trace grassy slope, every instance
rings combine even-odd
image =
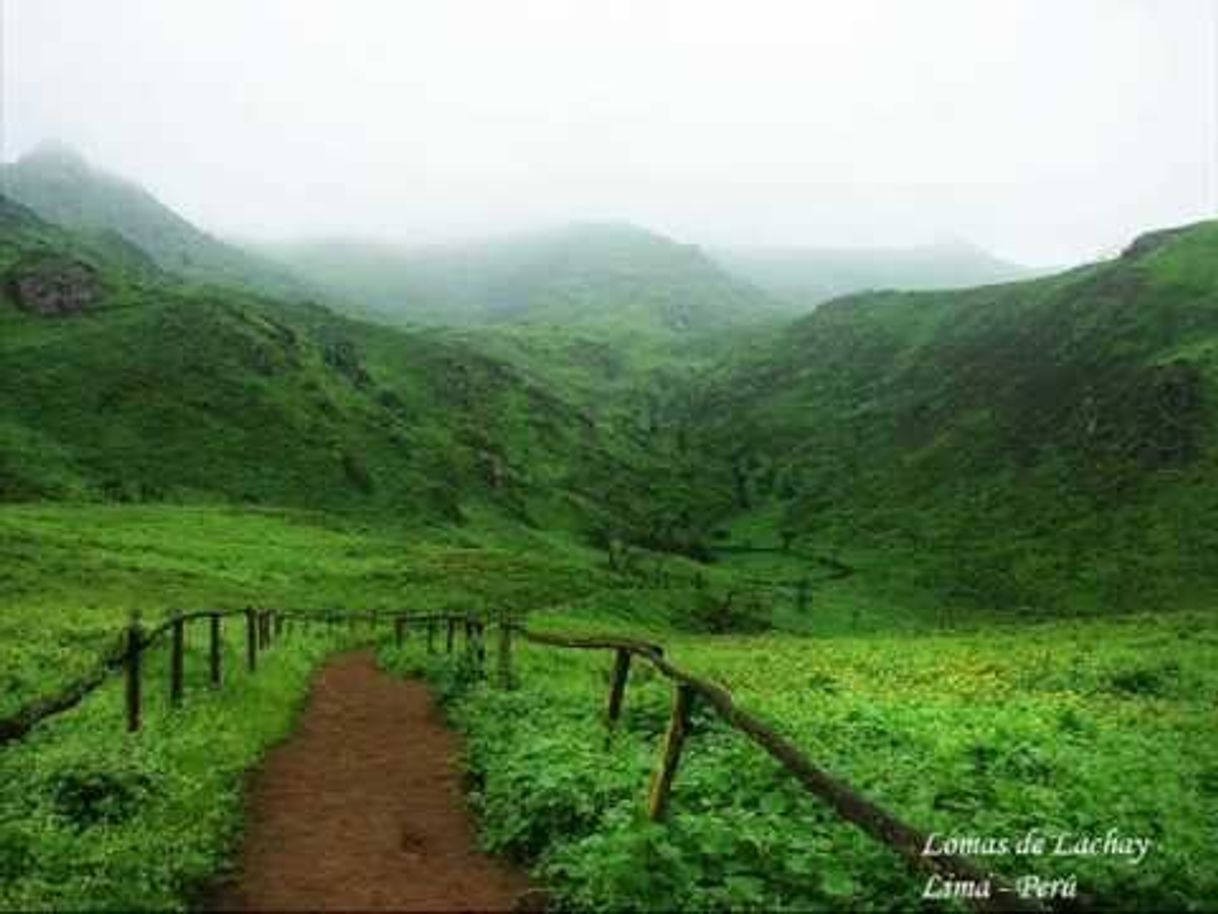
[[[3,653],[0,715],[86,671],[133,611],[152,624],[175,608],[241,608],[252,603],[308,609],[351,607],[369,609],[462,607],[476,609],[536,607],[567,593],[584,594],[603,585],[603,575],[589,563],[587,554],[545,534],[530,535],[517,527],[480,525],[475,532],[405,525],[397,527],[312,512],[158,505],[34,505],[10,505],[0,510],[0,555],[3,559],[3,597],[0,601],[0,649]]]
[[[7,500],[49,497],[187,501],[210,500],[360,511],[453,521],[486,503],[524,522],[583,528],[635,510],[630,489],[648,463],[639,444],[597,425],[585,411],[503,362],[479,354],[460,342],[406,333],[339,317],[314,305],[291,305],[229,288],[187,285],[158,272],[135,272],[86,236],[57,230],[8,205],[12,218],[0,241],[0,274],[34,256],[81,260],[98,268],[105,290],[102,308],[64,320],[30,316],[0,298],[0,351],[5,393],[0,398],[0,432],[5,444],[0,470],[0,489]]]
[[[430,534],[303,512],[171,506],[9,506],[0,511],[6,598],[0,605],[10,700],[58,685],[137,607],[150,622],[173,607],[276,605],[389,609],[560,605],[534,623],[564,629],[613,627],[656,635],[679,663],[725,684],[829,767],[917,824],[952,832],[1019,834],[1028,827],[1150,834],[1157,846],[1147,862],[1135,868],[1117,860],[1031,860],[1028,872],[1074,874],[1109,907],[1198,906],[1212,893],[1208,823],[1214,821],[1212,705],[1216,648],[1213,616],[1171,614],[933,634],[879,633],[808,639],[787,635],[705,638],[673,633],[674,612],[697,591],[679,580],[694,567],[670,568],[675,583],[609,574],[598,559],[554,537],[504,525]],[[516,647],[523,691],[508,696],[459,684],[449,666],[431,669],[470,736],[475,798],[491,845],[536,863],[540,877],[574,905],[891,905],[914,899],[921,886],[898,861],[792,788],[756,751],[702,719],[677,788],[672,828],[649,827],[636,819],[668,708],[669,690],[639,669],[632,678],[623,733],[606,755],[599,727],[609,658]],[[157,908],[185,904],[225,862],[239,834],[241,775],[267,744],[286,732],[314,661],[334,644],[277,647],[253,681],[240,674],[239,630],[225,660],[233,683],[213,699],[203,687],[203,643],[192,639],[187,709],[173,716],[164,705],[164,656],[150,662],[148,730],[135,739],[123,735],[117,683],[5,755],[0,796],[0,903],[12,906]],[[409,660],[385,653],[390,664],[420,665],[417,643]]]
[[[0,506],[0,714],[7,715],[34,696],[49,693],[88,670],[135,610],[151,625],[176,608],[242,607],[250,604],[313,609],[392,610],[532,608],[555,599],[580,599],[606,585],[606,574],[559,538],[528,534],[489,515],[476,533],[389,526],[311,512],[161,505],[40,505]],[[190,631],[185,709],[172,713],[166,705],[167,661],[163,645],[145,661],[145,727],[137,736],[124,733],[119,677],[77,708],[37,727],[27,739],[0,752],[0,909],[157,910],[186,907],[224,867],[240,837],[245,773],[270,745],[287,734],[317,662],[346,642],[293,636],[264,657],[256,677],[244,672],[243,626],[238,621],[226,623],[225,688],[214,695],[206,686],[206,643],[201,626]]]
[[[1212,596],[1215,498],[1215,388],[1218,348],[1218,223],[1145,238],[1118,261],[1036,281],[951,293],[890,293],[848,298],[819,309],[757,358],[709,382],[697,410],[711,420],[700,446],[725,458],[706,478],[724,510],[776,547],[784,529],[801,548],[838,554],[869,573],[936,600],[1031,611],[1152,609]]]
[[[663,606],[663,618],[698,627],[705,601],[728,586],[713,572],[699,591],[692,563],[636,557],[634,575],[612,574],[599,555],[580,548],[560,533],[530,530],[486,508],[462,528],[429,526],[373,515],[232,506],[37,503],[0,505],[0,714],[9,714],[33,698],[58,689],[87,671],[135,612],[152,625],[174,610],[255,605],[304,609],[532,611],[556,601],[630,619],[639,608]],[[245,773],[270,745],[287,734],[317,662],[349,641],[293,637],[267,655],[253,679],[243,670],[243,634],[240,623],[226,623],[226,687],[214,696],[206,687],[206,644],[198,627],[189,634],[185,709],[171,713],[166,701],[167,661],[163,647],[146,660],[146,727],[136,736],[123,733],[121,682],[116,679],[76,709],[37,727],[31,736],[0,754],[0,908],[156,910],[189,906],[226,867],[240,837]]]

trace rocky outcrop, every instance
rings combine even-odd
[[[28,312],[48,317],[71,316],[91,309],[100,302],[102,295],[101,283],[95,268],[83,262],[67,259],[51,259],[17,266],[10,272],[7,283],[10,296],[20,308]]]

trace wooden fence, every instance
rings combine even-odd
[[[141,728],[145,689],[144,656],[166,640],[170,651],[168,692],[170,707],[179,708],[185,700],[185,653],[187,627],[194,623],[207,623],[209,686],[214,689],[223,685],[223,627],[227,620],[242,618],[245,630],[245,665],[249,673],[256,673],[261,657],[293,628],[309,630],[322,626],[344,625],[354,629],[362,623],[371,630],[382,620],[393,619],[400,633],[409,619],[433,625],[451,619],[470,622],[465,616],[404,614],[288,611],[250,608],[237,610],[178,613],[153,628],[146,629],[137,621],[130,623],[103,653],[93,671],[52,694],[37,698],[0,721],[0,746],[21,738],[42,721],[71,709],[107,682],[110,676],[121,670],[125,679],[126,727],[133,732]],[[452,647],[453,631],[458,623],[449,622],[449,651]]]
[[[614,662],[606,705],[606,723],[611,733],[620,718],[632,658],[646,662],[675,686],[671,714],[647,797],[647,813],[653,821],[665,818],[690,727],[691,711],[701,701],[726,723],[769,754],[807,790],[832,806],[839,816],[890,848],[915,868],[951,882],[989,886],[989,897],[964,899],[978,911],[1040,911],[1045,909],[1036,900],[1024,897],[1004,878],[959,855],[927,856],[928,834],[907,824],[813,763],[800,749],[755,716],[737,706],[727,690],[688,673],[666,659],[661,645],[633,639],[610,637],[574,637],[530,631],[516,624],[501,626],[501,639],[509,644],[513,633],[532,643],[557,648],[614,652]],[[500,685],[510,686],[510,671]]]
[[[513,640],[518,637],[535,645],[559,649],[605,651],[614,656],[606,707],[606,727],[610,736],[621,718],[632,661],[646,662],[674,686],[672,710],[646,800],[647,815],[656,822],[666,818],[690,729],[691,712],[699,702],[772,757],[808,791],[826,802],[844,819],[893,850],[913,867],[950,882],[989,886],[989,896],[964,899],[980,911],[1044,911],[1036,899],[1024,898],[1002,877],[959,855],[925,855],[929,835],[897,818],[812,762],[798,747],[752,714],[738,707],[726,689],[690,674],[666,659],[661,645],[635,639],[612,637],[574,637],[532,631],[512,621],[489,622],[498,629],[496,678],[501,689],[512,689],[518,684],[513,664]],[[444,629],[444,654],[454,654],[459,634],[464,636],[466,657],[479,677],[486,677],[486,621],[475,616],[454,614],[301,612],[252,609],[179,614],[146,632],[135,622],[126,630],[120,643],[106,653],[95,672],[50,697],[36,701],[0,723],[0,745],[24,735],[40,721],[73,707],[121,667],[125,673],[126,728],[133,733],[141,728],[144,654],[164,637],[170,638],[169,697],[173,709],[184,702],[185,626],[196,621],[207,621],[209,686],[218,689],[224,681],[221,646],[223,621],[244,616],[247,670],[256,673],[261,656],[294,628],[344,625],[353,631],[363,621],[371,634],[380,622],[392,622],[394,643],[402,647],[411,631],[422,627],[428,653],[437,653],[437,631]],[[1072,907],[1087,907],[1086,899],[1079,899]]]

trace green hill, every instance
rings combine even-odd
[[[705,479],[738,530],[838,555],[873,575],[948,601],[994,608],[1157,608],[1211,593],[1218,577],[1212,556],[1218,544],[1218,471],[1214,404],[1218,386],[1218,223],[1211,222],[1142,237],[1119,259],[1048,278],[964,291],[865,294],[835,301],[795,324],[774,343],[707,383],[688,421],[700,430],[700,449],[718,457]]]
[[[15,202],[0,207],[3,308],[0,494],[7,499],[76,497],[184,501],[213,500],[375,512],[401,517],[454,520],[488,509],[516,521],[700,557],[791,547],[775,573],[789,577],[805,566],[852,571],[911,602],[1033,611],[1133,608],[1192,598],[1213,586],[1214,415],[1218,230],[1213,222],[1144,236],[1119,259],[1050,277],[956,291],[865,293],[837,300],[786,326],[775,301],[728,276],[696,249],[626,226],[589,225],[485,244],[415,251],[321,245],[282,254],[333,295],[395,323],[437,323],[425,329],[396,329],[229,287],[185,283],[123,233],[122,212],[81,231],[56,228]],[[19,302],[41,294],[74,302],[69,315]]]
[[[746,337],[764,333],[783,319],[783,306],[750,285],[725,273],[698,249],[625,224],[586,224],[485,242],[423,248],[403,248],[344,242],[314,243],[275,249],[281,261],[351,312],[392,324],[435,326],[440,337],[472,347],[491,358],[511,363],[536,383],[558,393],[626,435],[651,439],[666,401],[687,386],[687,376],[713,364]]]
[[[341,318],[313,304],[292,304],[225,287],[184,284],[114,238],[85,236],[49,225],[21,206],[0,198],[0,439],[0,499],[54,498],[243,503],[373,512],[401,519],[455,520],[484,507],[521,522],[585,529],[600,517],[633,510],[626,494],[639,490],[643,453],[632,441],[613,437],[560,397],[530,382],[516,370],[459,344]]]
[[[344,301],[378,310],[393,319],[444,325],[559,325],[615,332],[683,335],[750,323],[777,314],[776,304],[753,287],[724,273],[695,246],[685,245],[629,225],[593,223],[491,241],[425,248],[402,248],[346,242],[311,243],[277,249],[279,257],[301,275]]]
[[[196,281],[247,285],[265,292],[291,294],[307,293],[306,286],[287,272],[243,250],[216,239],[188,222],[139,185],[95,168],[73,151],[58,144],[44,144],[13,163],[0,165],[0,191],[11,200],[22,204],[49,222],[85,232],[113,232],[145,252],[162,268]]]
[[[531,385],[591,416],[610,416],[628,434],[639,424],[628,418],[655,400],[655,384],[670,388],[691,366],[710,363],[731,343],[723,334],[775,321],[782,309],[758,290],[726,274],[697,249],[627,225],[590,224],[478,243],[413,249],[343,242],[276,247],[265,257],[219,242],[162,204],[136,183],[96,170],[71,150],[52,144],[38,148],[14,164],[0,166],[0,184],[8,196],[48,222],[73,230],[70,245],[86,241],[104,246],[107,258],[134,257],[183,279],[293,298],[308,297],[352,316],[394,326],[438,326],[449,330],[431,337],[434,344],[478,352],[489,361],[511,364]]]
[[[741,277],[781,300],[804,309],[839,296],[869,290],[892,289],[908,290],[953,289],[1030,278],[1038,271],[1002,260],[975,246],[961,242],[943,242],[918,247],[883,249],[829,249],[786,247],[750,247],[714,249],[710,255],[728,271]]]

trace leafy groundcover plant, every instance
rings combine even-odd
[[[979,835],[1015,841],[1034,828],[1049,837],[1104,835],[1111,828],[1152,842],[1140,861],[1104,854],[987,857],[984,862],[1010,878],[1075,879],[1080,893],[1105,909],[1205,909],[1218,894],[1212,837],[1215,810],[1212,621],[1184,614],[909,636],[876,635],[815,639],[778,634],[755,638],[672,635],[664,640],[675,661],[728,686],[742,704],[765,716],[828,769],[909,823],[941,837]],[[800,788],[764,754],[703,709],[696,712],[666,823],[653,825],[644,815],[645,796],[671,705],[671,684],[634,663],[619,731],[607,740],[603,712],[612,661],[608,653],[563,651],[520,644],[515,651],[519,687],[509,693],[478,677],[459,651],[454,659],[410,645],[382,651],[382,662],[399,673],[424,674],[434,683],[453,722],[465,732],[469,788],[488,848],[527,863],[560,907],[584,910],[625,908],[920,909],[928,880]]]

